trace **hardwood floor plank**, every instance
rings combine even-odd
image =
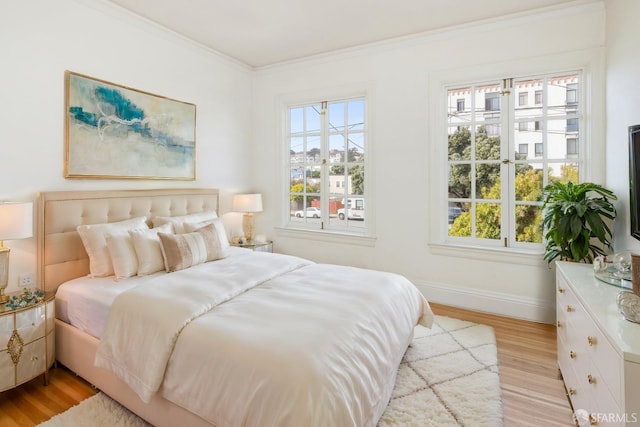
[[[556,352],[556,331],[554,325],[541,324],[476,312],[435,304],[430,304],[436,314],[493,326],[495,331],[504,410],[505,427],[564,427],[574,425],[571,412],[562,381],[558,375]],[[32,427],[64,411],[97,392],[91,385],[64,367],[60,366],[50,371],[50,384],[44,387],[41,376],[15,389],[0,393],[0,427]]]
[[[571,408],[565,393],[563,382],[558,376],[556,342],[556,330],[554,325],[543,324],[464,310],[436,304],[431,304],[433,311],[437,314],[485,324],[493,327],[496,337],[504,410],[505,427],[538,426],[574,426]]]

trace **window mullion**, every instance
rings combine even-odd
[[[515,118],[516,90],[513,83],[513,79],[504,79],[505,86],[504,107],[502,114],[503,138],[501,142],[501,152],[504,154],[502,158],[509,161],[502,163],[501,171],[502,191],[502,224],[501,229],[503,242],[506,239],[507,244],[504,246],[512,247],[515,242],[515,172],[516,168],[515,157]]]
[[[321,113],[320,118],[321,122],[320,136],[321,158],[321,183],[320,194],[321,216],[323,224],[323,228],[328,228],[329,224],[329,185],[329,164],[328,160],[329,156],[329,124],[328,101],[321,101]]]

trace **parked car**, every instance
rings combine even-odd
[[[448,224],[452,224],[458,216],[460,216],[463,210],[459,207],[449,207],[448,210]]]
[[[320,218],[321,214],[321,212],[319,208],[313,207],[308,207],[304,210],[299,210],[294,213],[295,217],[302,218],[306,216],[308,218]]]
[[[346,214],[349,220],[364,220],[365,216],[364,211],[364,209],[347,209],[347,213]],[[345,210],[344,208],[340,208],[337,212],[338,216],[340,220],[344,220],[345,216]]]

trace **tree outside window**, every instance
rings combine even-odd
[[[578,136],[573,141],[565,137],[565,130],[574,129],[577,135],[582,114],[579,101],[567,106],[566,100],[573,96],[569,92],[579,90],[580,73],[573,73],[497,81],[493,84],[473,84],[447,89],[449,95],[459,99],[464,95],[471,106],[467,115],[449,115],[447,126],[448,161],[447,204],[448,209],[447,234],[451,238],[469,240],[481,245],[521,246],[534,245],[540,248],[543,239],[541,210],[543,187],[555,181],[578,181],[580,164],[573,152],[578,150]],[[534,92],[537,106],[523,105],[525,90]],[[536,132],[531,132],[524,124],[534,121]],[[498,106],[488,116],[485,111]],[[534,147],[533,153],[528,152],[530,144]],[[478,110],[477,105],[483,106],[485,110]],[[497,132],[488,129],[506,130]]]

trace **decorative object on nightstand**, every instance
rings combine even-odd
[[[248,244],[252,243],[255,229],[255,222],[254,213],[263,211],[261,194],[240,194],[234,195],[233,202],[233,211],[238,212],[244,212],[242,226],[244,235]]]
[[[31,202],[18,203],[6,202],[0,202],[0,303],[4,303],[8,301],[8,297],[5,293],[5,290],[8,285],[8,277],[10,249],[3,245],[3,240],[14,240],[32,237],[33,233],[33,215]]]
[[[0,304],[0,355],[0,392],[17,386],[31,380],[39,375],[44,374],[44,384],[48,384],[48,370],[55,360],[54,316],[55,310],[54,293],[44,293],[39,290],[24,290],[20,293],[11,296],[9,304]]]
[[[233,246],[239,247],[252,250],[258,252],[269,252],[269,253],[273,252],[273,245],[272,241],[260,242],[254,241],[251,243],[246,242],[242,243],[234,243]]]

